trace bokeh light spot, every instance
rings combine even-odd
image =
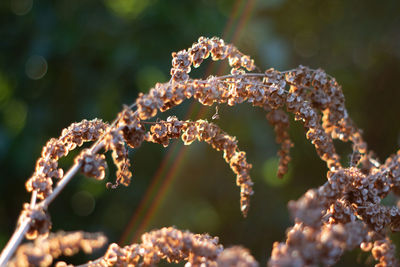
[[[118,16],[123,18],[130,19],[136,18],[139,14],[143,12],[147,7],[153,3],[153,0],[105,0],[105,3],[108,8],[114,13]]]
[[[291,177],[291,172],[290,167],[288,173],[282,178],[278,178],[277,176],[277,172],[279,164],[279,158],[277,157],[273,157],[268,159],[264,162],[263,168],[262,168],[264,181],[267,185],[275,187],[279,187],[284,185],[288,183],[290,181]]]
[[[37,80],[42,78],[47,72],[48,67],[46,59],[41,56],[35,55],[34,55],[30,57],[26,63],[25,68],[26,75],[30,78],[34,80]]]
[[[20,16],[27,14],[32,8],[33,4],[33,0],[11,0],[10,7],[13,13]]]
[[[89,192],[85,191],[81,191],[74,194],[71,199],[71,206],[75,214],[79,216],[86,216],[90,215],[93,211],[95,206],[95,201],[93,197]]]
[[[25,104],[23,102],[15,100],[10,100],[4,108],[3,112],[4,118],[4,123],[7,129],[12,133],[17,134],[24,127],[26,120],[27,112],[27,108]]]

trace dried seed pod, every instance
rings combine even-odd
[[[346,224],[328,225],[324,225],[320,228],[315,228],[304,225],[298,221],[293,227],[288,229],[286,243],[274,243],[271,258],[268,263],[270,267],[293,266],[331,266],[337,262],[345,250],[350,250],[364,242],[368,241],[368,234],[367,229],[362,222],[351,222]]]
[[[395,246],[394,245],[389,239],[382,239],[384,240],[379,240],[374,242],[373,247],[371,251],[374,258],[374,259],[379,261],[379,263],[380,264],[374,265],[378,267],[391,266],[399,266],[399,262],[396,258]]]
[[[81,169],[82,173],[90,177],[92,177],[98,180],[103,180],[105,176],[105,170],[107,166],[107,164],[105,160],[105,156],[102,154],[94,154],[88,149],[84,149],[80,155],[75,160],[75,161],[80,163],[81,165]]]
[[[42,208],[32,208],[29,203],[24,203],[20,218],[18,223],[20,224],[26,220],[30,220],[29,228],[26,234],[26,238],[31,240],[35,239],[39,236],[45,237],[47,236],[52,225],[48,211]]]
[[[38,199],[44,199],[49,195],[52,193],[53,189],[52,187],[53,183],[52,179],[46,176],[45,175],[45,174],[40,173],[33,176],[27,181],[25,185],[28,192],[33,192],[31,191],[36,190],[37,194]]]
[[[280,157],[278,170],[277,175],[280,179],[287,173],[288,169],[288,165],[291,159],[290,154],[290,148],[294,146],[290,139],[288,131],[289,125],[289,118],[287,114],[281,110],[272,110],[266,116],[270,124],[274,126],[276,137],[276,143],[281,144],[281,148],[278,153],[279,157]]]
[[[117,186],[121,184],[125,186],[129,185],[132,175],[131,171],[129,169],[130,165],[130,161],[128,157],[128,153],[124,144],[123,132],[120,130],[113,130],[107,133],[104,139],[105,147],[106,151],[112,150],[112,157],[114,162],[117,167],[117,172],[116,174],[117,178],[115,186]]]
[[[257,262],[254,258],[250,253],[249,250],[244,248],[240,246],[235,246],[225,249],[220,253],[217,259],[217,266],[222,267],[257,267],[259,266]]]

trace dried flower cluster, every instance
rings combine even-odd
[[[399,264],[395,256],[395,249],[389,238],[390,231],[397,233],[400,229],[400,209],[395,206],[390,207],[381,205],[381,199],[388,195],[391,189],[396,187],[400,178],[399,167],[399,153],[390,157],[385,164],[370,169],[368,173],[364,173],[355,167],[345,168],[328,172],[328,181],[318,189],[310,190],[299,200],[289,202],[289,209],[296,222],[295,226],[289,230],[286,243],[275,243],[269,266],[283,266],[286,261],[296,255],[296,261],[302,266],[322,263],[327,266],[333,265],[339,258],[345,250],[350,250],[357,246],[366,251],[372,250],[373,257],[380,262],[376,266],[398,266]],[[333,229],[338,230],[341,234],[332,234]],[[309,257],[310,250],[317,254]],[[329,239],[320,239],[329,235],[332,235]],[[312,246],[312,251],[308,248]],[[328,246],[325,242],[329,241]]]
[[[236,139],[222,131],[217,125],[208,122],[204,120],[199,120],[194,122],[190,121],[180,121],[175,117],[170,117],[165,121],[160,121],[151,126],[150,131],[146,134],[145,139],[147,141],[163,144],[164,146],[168,145],[169,139],[181,137],[185,145],[189,145],[197,139],[199,141],[203,141],[209,144],[218,151],[224,151],[224,158],[234,172],[237,176],[236,183],[241,189],[241,209],[244,216],[246,216],[250,205],[250,197],[253,193],[252,185],[253,185],[249,173],[252,166],[246,161],[246,153],[238,150]]]
[[[314,70],[303,66],[287,71],[267,70],[263,73],[252,73],[256,68],[252,59],[221,39],[202,37],[188,49],[172,54],[171,80],[166,83],[158,83],[146,94],[140,94],[134,105],[124,107],[112,124],[107,124],[98,120],[77,122],[64,130],[60,138],[50,140],[44,148],[33,175],[26,184],[27,190],[32,193],[31,204],[25,204],[19,222],[18,230],[12,239],[0,258],[0,266],[20,241],[17,237],[21,234],[31,238],[47,234],[51,226],[47,208],[49,204],[78,170],[89,176],[100,180],[104,179],[106,164],[104,152],[111,150],[113,160],[117,168],[116,183],[106,185],[112,189],[120,185],[129,185],[132,176],[127,146],[138,149],[144,141],[158,143],[166,147],[171,139],[181,138],[186,146],[196,140],[208,143],[217,151],[223,151],[223,157],[236,175],[236,183],[241,189],[241,209],[245,217],[248,212],[250,197],[253,193],[250,175],[251,164],[247,163],[246,154],[238,149],[237,140],[224,132],[216,125],[205,120],[182,121],[173,116],[164,121],[151,121],[156,115],[182,103],[186,99],[192,98],[203,105],[224,104],[231,106],[245,102],[264,109],[269,123],[274,127],[277,143],[281,146],[278,153],[280,160],[277,175],[282,178],[287,171],[290,160],[290,150],[293,145],[289,135],[289,112],[304,125],[306,138],[313,144],[318,155],[328,166],[327,181],[317,189],[311,189],[296,201],[290,201],[288,206],[295,223],[288,231],[285,242],[274,244],[268,265],[272,267],[285,266],[333,266],[344,252],[359,247],[364,251],[370,251],[378,266],[400,266],[395,256],[395,247],[390,239],[390,233],[400,231],[400,207],[382,205],[381,201],[389,194],[400,196],[400,150],[381,165],[372,155],[362,137],[362,133],[351,120],[345,107],[342,89],[335,79],[320,69]],[[207,235],[197,235],[172,228],[163,229],[143,234],[142,243],[130,245],[122,248],[115,244],[110,245],[104,257],[87,264],[92,266],[133,265],[155,265],[163,258],[170,262],[186,261],[188,266],[258,266],[246,248],[236,247],[224,250],[217,240]],[[211,76],[205,79],[191,79],[189,75],[192,67],[197,67],[210,56],[214,60],[228,60],[231,69],[230,74],[223,76]],[[58,168],[58,159],[87,141],[95,141],[91,148],[83,150],[75,160],[74,166],[64,174],[63,170]],[[352,143],[352,155],[348,166],[342,166],[333,139]],[[43,251],[31,257],[18,252],[14,262],[23,261],[31,263],[42,262],[51,263],[42,253],[55,255],[48,251]],[[36,198],[43,200],[36,204]],[[53,180],[60,181],[54,186]]]
[[[74,123],[67,128],[63,130],[61,136],[57,139],[51,138],[43,148],[41,158],[38,159],[35,171],[31,178],[27,181],[26,186],[28,192],[37,191],[37,198],[44,199],[52,192],[53,179],[62,179],[64,174],[64,170],[58,167],[58,159],[69,154],[69,152],[80,146],[85,142],[94,141],[98,139],[100,135],[104,132],[108,125],[100,120],[95,119],[91,121],[84,120],[79,123]]]
[[[234,247],[225,249],[218,242],[218,238],[209,236],[208,234],[194,234],[187,231],[183,232],[172,227],[168,227],[146,233],[142,235],[140,244],[133,244],[122,248],[114,243],[110,245],[104,256],[94,261],[88,263],[86,266],[94,267],[119,266],[153,266],[159,263],[162,259],[172,263],[186,262],[185,267],[206,266],[232,266],[255,267],[259,265],[246,249],[239,247]]]
[[[132,174],[129,169],[130,165],[130,162],[128,157],[128,153],[124,143],[123,134],[121,130],[111,130],[106,136],[104,140],[105,144],[105,150],[112,150],[112,157],[114,162],[117,167],[117,177],[116,186],[120,184],[128,186],[130,182]]]
[[[275,110],[271,110],[266,116],[270,124],[274,126],[274,128],[276,135],[276,143],[281,144],[281,148],[278,152],[280,159],[277,174],[278,177],[281,178],[287,173],[288,169],[288,165],[291,159],[289,153],[290,153],[290,149],[293,145],[290,139],[288,131],[289,125],[289,118],[287,114],[283,111],[279,109]]]
[[[46,209],[42,208],[32,208],[28,203],[24,203],[23,208],[18,222],[19,226],[24,220],[28,219],[32,220],[29,228],[26,233],[25,237],[30,240],[36,239],[40,234],[43,238],[48,235],[52,225],[49,214]]]
[[[30,243],[22,245],[17,250],[15,259],[9,265],[13,267],[36,266],[50,266],[54,260],[62,255],[67,256],[72,256],[81,250],[88,254],[92,253],[94,249],[100,248],[106,244],[107,240],[103,235],[98,233],[94,234],[90,234],[82,232],[59,232],[54,234],[50,234],[48,238],[45,239],[41,238],[36,239],[34,243]]]
[[[201,63],[211,55],[211,56],[214,61],[228,59],[230,66],[235,69],[244,68],[250,71],[255,69],[254,61],[248,56],[243,54],[234,46],[230,44],[226,45],[223,40],[216,37],[210,39],[208,38],[200,37],[197,43],[194,43],[187,51],[183,50],[177,53],[172,53],[172,67],[170,72],[172,80],[186,82],[189,78],[188,74],[191,70],[191,66],[195,67],[199,67]]]
[[[107,165],[104,154],[92,154],[89,149],[84,149],[80,155],[76,158],[76,161],[82,165],[81,169],[82,173],[86,175],[87,176],[92,177],[98,180],[100,180],[104,179],[105,175],[105,170],[107,166]]]

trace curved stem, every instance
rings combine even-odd
[[[261,78],[266,77],[266,74],[264,73],[245,73],[243,74],[231,74],[215,77],[213,78],[220,80],[222,80],[232,78],[251,77],[257,77]],[[284,74],[296,71],[296,69],[290,69],[292,70],[280,71],[279,72],[279,73]],[[333,79],[334,78],[330,75],[326,73],[326,76],[330,78],[331,79]],[[314,69],[308,69],[311,71],[317,71]]]

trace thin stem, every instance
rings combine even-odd
[[[31,220],[28,218],[22,222],[18,227],[7,244],[3,250],[2,254],[0,256],[0,266],[5,266],[24,237],[29,228],[30,222]]]
[[[263,73],[245,73],[243,74],[239,74],[231,75],[233,74],[226,75],[215,77],[215,79],[222,80],[224,80],[229,78],[233,78],[250,77],[264,77],[267,75]]]
[[[231,74],[215,77],[213,78],[220,80],[222,80],[230,78],[234,78],[249,77],[264,77],[268,76],[264,73],[246,73],[242,74]],[[278,71],[279,73],[284,74],[292,72],[297,71],[297,69],[293,69],[289,70],[283,71]],[[326,73],[325,73],[328,78],[333,79],[335,78],[332,76]],[[317,71],[314,69],[308,69],[311,71]]]
[[[132,104],[127,108],[132,109],[135,107],[136,107],[136,105],[138,104],[134,103]]]
[[[81,167],[81,162],[76,162],[68,171],[54,189],[53,192],[40,203],[39,202],[38,207],[44,208],[46,209],[49,205],[58,195],[64,188],[75,175],[79,170]],[[94,154],[100,150],[103,146],[103,142],[99,142],[91,147],[90,150],[92,154]]]
[[[37,190],[33,190],[31,197],[30,207],[33,208],[35,207],[37,198]]]
[[[42,207],[46,210],[49,205],[58,195],[70,181],[79,170],[81,166],[81,162],[77,162],[71,167],[54,189],[53,192],[40,203],[37,206]]]

